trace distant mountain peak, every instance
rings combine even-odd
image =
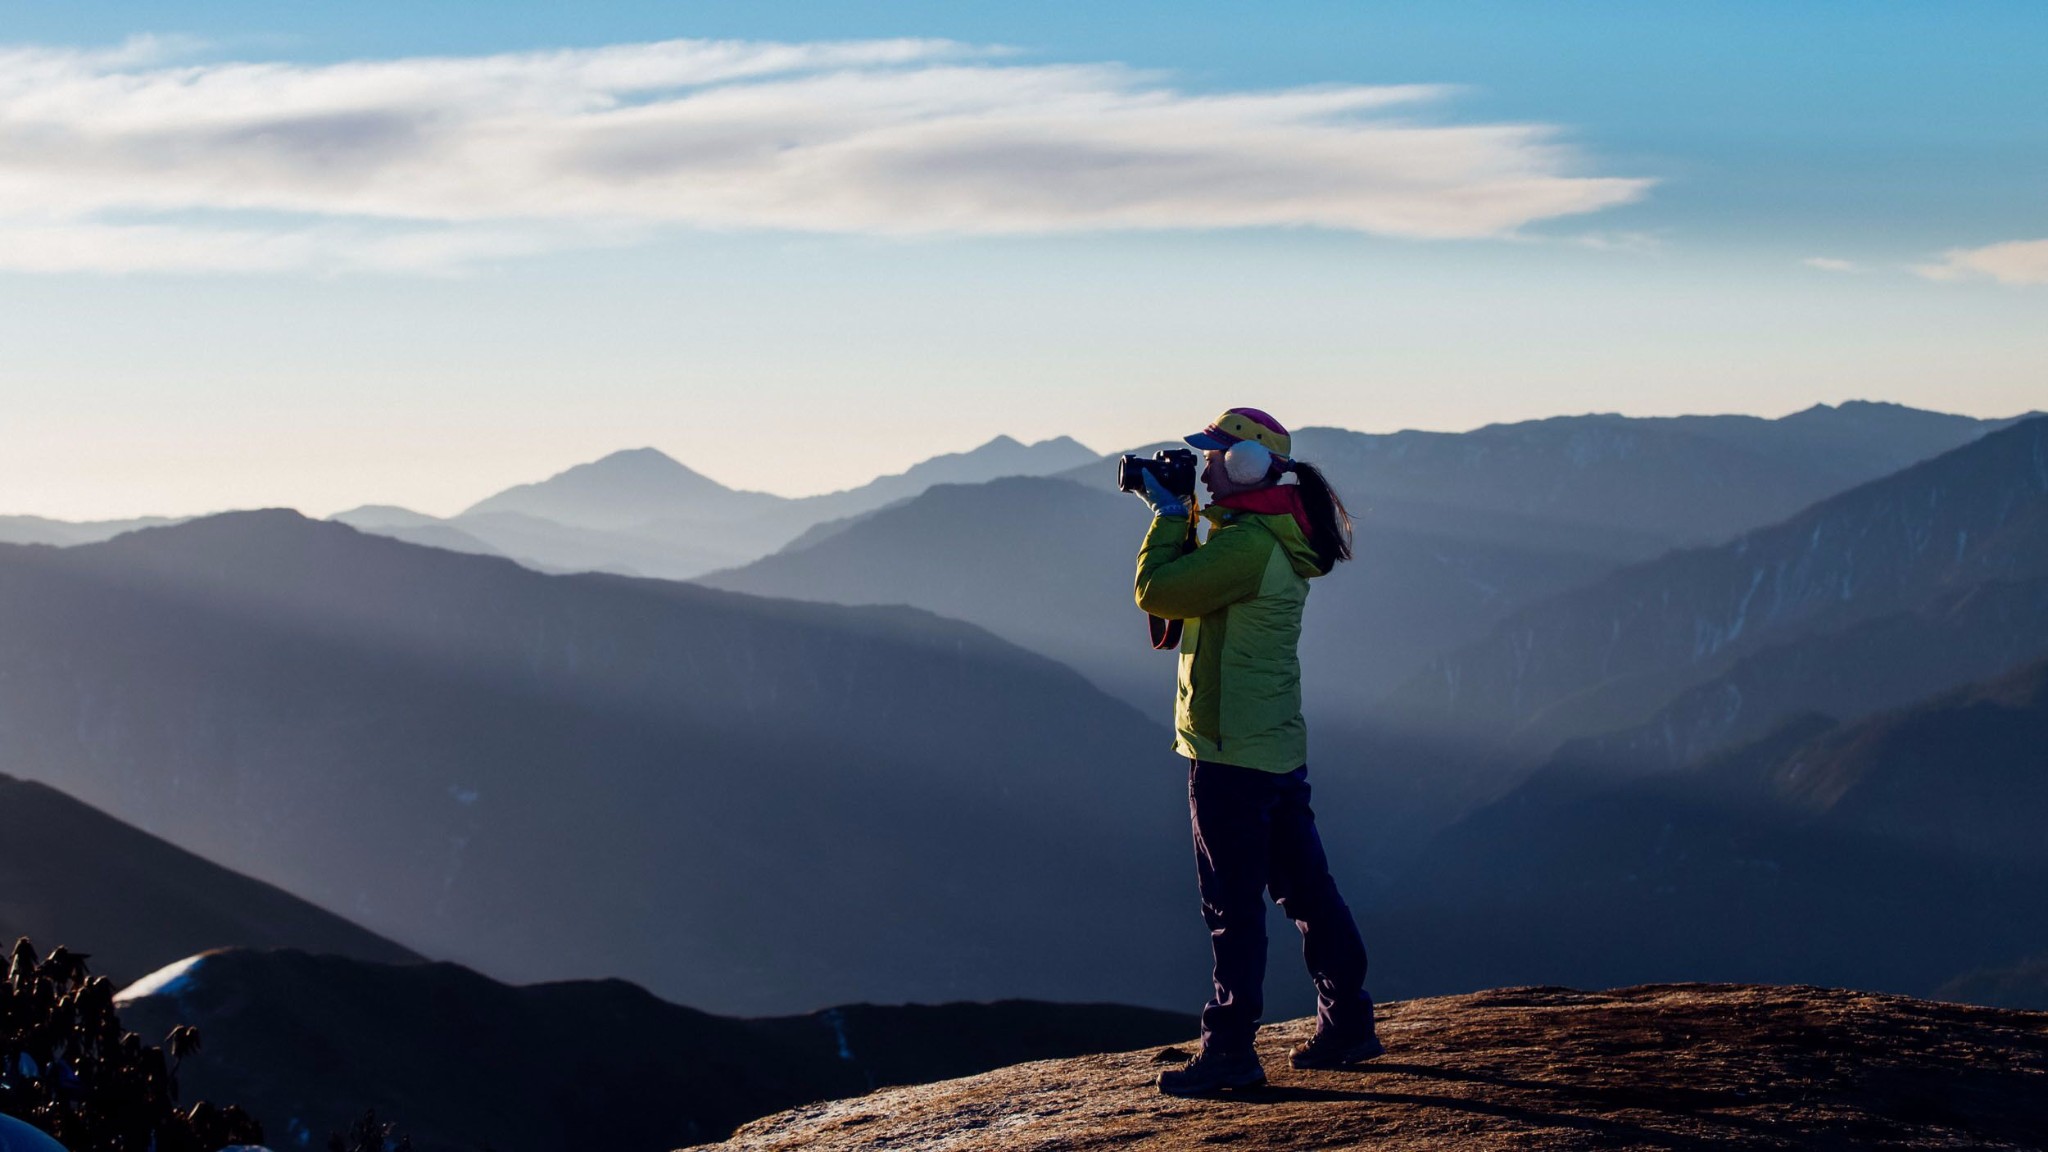
[[[615,451],[595,460],[573,466],[538,482],[511,487],[474,505],[461,514],[516,512],[566,524],[602,529],[628,528],[709,502],[729,500],[740,495],[652,446]]]
[[[647,479],[666,477],[685,477],[710,481],[699,473],[662,451],[651,446],[615,451],[590,462],[573,466],[550,479],[559,479],[577,474],[607,474]]]
[[[254,530],[293,530],[318,523],[296,509],[285,507],[262,508],[224,511],[194,518],[169,528],[212,526],[218,528],[248,528]]]
[[[1030,447],[1039,450],[1055,449],[1062,450],[1075,450],[1093,456],[1100,455],[1069,435],[1062,435],[1033,443]]]
[[[1792,423],[1829,420],[1855,423],[1873,420],[1904,421],[1909,420],[1966,423],[1984,423],[1974,418],[1910,406],[1894,402],[1850,399],[1834,405],[1819,403],[1778,418],[1776,423]]]
[[[425,514],[418,513],[399,505],[375,504],[364,504],[329,517],[331,519],[352,515],[391,515],[422,516]]]
[[[930,457],[899,473],[882,476],[862,486],[806,499],[813,509],[825,509],[822,520],[860,514],[912,496],[938,484],[976,484],[1010,476],[1050,476],[1098,461],[1100,455],[1066,435],[1027,444],[1008,434],[1000,434],[974,448]]]
[[[1017,452],[1048,456],[1068,453],[1085,454],[1091,458],[1099,455],[1072,437],[1063,435],[1027,442],[1004,432],[965,452],[940,454],[932,459],[939,460],[973,457],[983,454]]]
[[[679,462],[661,450],[650,446],[644,446],[638,448],[622,449],[607,454],[594,462],[600,464],[617,461],[636,461],[652,463],[662,463],[683,467]]]
[[[326,519],[359,528],[397,527],[412,528],[438,524],[439,518],[396,505],[366,504],[330,515]]]

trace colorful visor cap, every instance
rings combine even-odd
[[[1250,440],[1258,442],[1278,457],[1290,458],[1291,438],[1285,427],[1267,413],[1254,408],[1242,407],[1228,410],[1202,432],[1184,438],[1188,444],[1201,449],[1223,450],[1241,441]]]

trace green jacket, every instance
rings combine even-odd
[[[1191,552],[1182,552],[1191,526],[1185,518],[1155,517],[1138,556],[1135,592],[1138,606],[1155,617],[1186,620],[1179,656],[1175,751],[1187,757],[1275,772],[1289,772],[1307,762],[1306,726],[1302,715],[1298,645],[1309,578],[1323,574],[1314,552],[1294,516],[1258,514],[1211,506],[1200,513],[1213,523],[1207,540]]]

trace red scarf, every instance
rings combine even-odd
[[[1313,538],[1313,530],[1302,501],[1300,487],[1293,485],[1271,485],[1237,493],[1211,501],[1216,506],[1260,514],[1291,514],[1303,532],[1304,537]]]

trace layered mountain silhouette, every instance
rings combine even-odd
[[[907,604],[984,626],[998,635],[1080,669],[1108,691],[1146,707],[1171,699],[1172,659],[1152,650],[1131,593],[1136,548],[1148,516],[1136,500],[1057,479],[1013,478],[977,485],[940,485],[801,546],[795,545],[739,569],[699,577],[699,584],[764,595],[851,604]],[[1351,710],[1394,685],[1442,647],[1477,638],[1512,606],[1607,571],[1609,562],[1582,554],[1468,541],[1418,531],[1369,529],[1360,535],[1361,562],[1315,584],[1304,635],[1305,686],[1317,711]]]
[[[1586,765],[1564,753],[1507,796],[1454,824],[1413,864],[1385,921],[1396,968],[1414,964],[1406,979],[1428,987],[1472,987],[1503,977],[1596,984],[1647,979],[1797,980],[1930,993],[1987,961],[2048,951],[2048,843],[2040,834],[2048,819],[2048,660],[1997,679],[1845,726],[1818,715],[1795,720],[1765,739],[1683,770],[1619,778],[1604,761]]]
[[[1448,1149],[1587,1150],[1800,1150],[1835,1147],[1929,1150],[1960,1147],[2026,1152],[2040,1147],[2048,1106],[2038,1084],[2048,1072],[2048,1016],[1813,988],[1682,985],[1581,992],[1558,988],[1520,988],[1388,1005],[1382,1029],[1389,1053],[1371,1064],[1341,1071],[1296,1072],[1287,1067],[1287,1049],[1310,1035],[1313,1019],[1287,1021],[1264,1029],[1259,1046],[1270,1084],[1205,1100],[1178,1100],[1152,1089],[1158,1070],[1187,1049],[1147,1050],[1024,1065],[966,1078],[796,1109],[744,1126],[716,1152],[877,1152],[904,1148],[1233,1149],[1286,1152],[1357,1148],[1426,1152]]]
[[[201,859],[43,785],[0,775],[0,937],[10,942],[23,936],[91,951],[92,969],[120,981],[134,978],[196,951],[231,946],[309,948],[364,960],[399,962],[419,959],[408,950],[287,893]]]
[[[1787,718],[1810,712],[1849,719],[1909,703],[1956,685],[1993,677],[2048,651],[2048,578],[2012,582],[1993,579],[1946,593],[1912,610],[1878,616],[1838,631],[1804,635],[1742,657],[1720,674],[1680,694],[1642,725],[1568,743],[1567,756],[1580,764],[1607,763],[1619,771],[1655,771],[1689,764],[1719,749],[1762,738]]]
[[[1063,477],[974,478],[1028,447],[1010,441],[871,487],[781,552],[703,582],[812,604],[650,580],[532,572],[540,546],[667,548],[652,530],[566,524],[514,506],[532,497],[557,516],[585,515],[652,475],[636,515],[711,482],[644,452],[447,522],[377,507],[348,514],[381,532],[525,531],[521,562],[408,545],[275,511],[212,518],[65,549],[0,547],[0,764],[425,951],[519,981],[619,973],[678,999],[725,1011],[788,1012],[849,1000],[1022,995],[1177,1005],[1198,997],[1205,957],[1189,916],[1179,775],[1164,729],[1172,662],[1143,644],[1128,580],[1144,510],[1108,488],[1107,462]],[[1845,405],[1778,420],[1570,418],[1446,436],[1304,430],[1300,455],[1323,462],[1360,514],[1360,561],[1317,584],[1304,643],[1318,805],[1341,874],[1375,870],[1360,893],[1394,988],[1462,989],[1542,975],[1586,984],[1691,975],[1838,981],[1924,993],[1961,974],[2048,948],[2010,908],[2038,878],[2035,861],[1913,838],[1758,783],[1793,756],[1818,757],[1870,718],[2048,655],[2047,418],[2002,426],[1879,405]],[[1876,938],[1887,901],[1939,909],[1905,948]],[[2013,771],[1972,785],[1978,807],[2033,812]],[[1669,864],[1656,835],[1708,877],[1639,886]],[[1962,446],[1873,481],[1866,474],[1954,441]],[[1719,545],[1663,550],[1732,524],[1741,535]],[[1807,491],[1837,494],[1783,519],[1781,505]],[[1748,916],[1784,928],[1753,948]],[[1471,814],[1401,872],[1435,830]],[[722,540],[699,522],[674,538]]]
[[[1709,526],[1760,528],[1810,493],[1824,494],[2001,425],[1884,405],[1851,404],[1769,421],[1738,417],[1653,420],[1589,417],[1493,427],[1458,436],[1401,433],[1387,438],[1314,428],[1296,436],[1301,456],[1320,461],[1357,511],[1359,560],[1315,584],[1301,645],[1316,764],[1360,858],[1381,864],[1419,845],[1439,823],[1495,796],[1525,768],[1485,728],[1417,722],[1430,708],[1384,697],[1436,659],[1481,640],[1512,613],[1588,586]],[[963,619],[1080,669],[1113,694],[1164,714],[1172,664],[1140,641],[1128,572],[1145,511],[1113,489],[1104,463],[1060,477],[935,488],[912,500],[820,528],[777,554],[699,582],[762,594],[844,603],[906,603]],[[1812,637],[1810,646],[1769,650],[1672,700],[1687,684],[1678,674],[1646,690],[1640,731],[1614,734],[1613,756],[1642,764],[1683,762],[1709,748],[1761,735],[1785,716],[1816,707],[1850,718],[1989,675],[2043,651],[2029,584],[1958,588],[1844,638]],[[1588,723],[1583,731],[1602,735],[1615,724]]]
[[[178,522],[175,518],[153,517],[92,521],[66,521],[28,515],[0,515],[0,543],[65,546],[102,541],[125,532],[147,527],[163,526]]]
[[[1728,673],[1738,662],[1767,648],[1901,614],[1940,615],[1941,600],[1988,581],[2019,583],[2048,576],[2048,418],[2034,418],[1816,505],[1794,517],[1713,548],[1674,552],[1523,609],[1498,625],[1488,639],[1445,656],[1404,688],[1393,703],[1420,724],[1517,739],[1539,753],[1565,738],[1629,727],[1649,719],[1674,696]]]
[[[848,604],[904,604],[973,623],[1085,672],[1100,685],[1130,701],[1156,704],[1171,692],[1172,659],[1152,650],[1130,590],[1142,520],[1134,503],[1061,480],[1019,477],[972,485],[944,484],[866,517],[855,528],[832,533],[805,547],[791,547],[740,569],[698,578],[702,585],[761,595]]]
[[[952,1078],[1017,1063],[1172,1042],[1194,1028],[1190,1017],[1140,1008],[1018,1001],[924,1006],[850,1005],[804,1016],[758,1019],[719,1017],[661,1000],[619,979],[511,987],[449,963],[397,966],[291,951],[232,950],[192,957],[133,986],[119,997],[123,1026],[153,1036],[185,1023],[199,1027],[206,1048],[180,1068],[181,1088],[188,1099],[235,1100],[259,1118],[276,1146],[289,1147],[345,1129],[368,1105],[398,1121],[419,1152],[540,1152],[576,1148],[653,1152],[723,1137],[741,1123],[786,1108],[892,1085]]]
[[[728,519],[759,512],[782,502],[768,493],[735,491],[715,482],[652,447],[615,452],[596,461],[574,466],[544,481],[515,486],[472,505],[462,515],[509,513],[537,517],[572,526],[610,530],[631,529],[693,507],[708,521]]]
[[[753,552],[746,533],[765,530],[771,540],[783,530],[766,522],[778,517],[786,501],[768,494],[729,490],[653,448],[621,451],[569,469],[545,481],[513,487],[444,520],[399,507],[365,506],[330,517],[360,530],[428,546],[513,557],[529,567],[548,572],[602,571],[625,575],[678,578],[728,564]],[[650,530],[651,523],[681,508],[696,508],[702,524],[720,526],[691,533]]]
[[[512,512],[485,512],[464,515],[449,525],[488,543],[493,550],[540,571],[558,573],[598,571],[621,575],[674,579],[727,563],[745,550],[739,544],[701,535],[685,540],[655,538],[644,534],[562,524],[542,517]],[[410,542],[422,542],[415,531]]]
[[[1446,577],[1494,607],[1526,602],[1515,568],[1526,556],[1536,597],[1557,589],[1546,581],[1548,563],[1569,559],[1575,580],[1598,565],[1644,559],[1673,546],[1708,543],[1781,518],[1821,498],[1951,448],[2007,423],[1860,402],[1808,410],[1777,420],[1730,416],[1649,419],[1586,415],[1487,427],[1464,433],[1365,434],[1314,427],[1297,434],[1297,453],[1330,469],[1373,530],[1413,535],[1442,551]],[[544,571],[596,570],[680,579],[746,563],[797,541],[808,545],[937,485],[1054,474],[1105,487],[1111,470],[1091,450],[1065,437],[1029,445],[1002,436],[969,452],[940,456],[858,488],[799,500],[727,489],[655,449],[628,450],[489,497],[444,523]],[[365,530],[391,532],[379,517],[340,516]],[[1459,554],[1465,546],[1490,550],[1476,559]],[[1405,637],[1387,641],[1405,659]]]
[[[1775,420],[1741,416],[1634,417],[1585,415],[1492,425],[1461,433],[1407,431],[1375,435],[1328,427],[1304,427],[1294,435],[1294,454],[1322,468],[1367,523],[1435,531],[1515,545],[1537,544],[1629,560],[1647,558],[1673,547],[1713,543],[1793,514],[1812,503],[1970,442],[2013,421],[1981,420],[1881,403],[1853,402],[1837,406],[1821,405]],[[1065,474],[1070,478],[1107,485],[1109,474],[1093,469]]]
[[[859,487],[813,497],[791,498],[727,489],[651,447],[614,453],[590,464],[578,465],[543,482],[517,486],[483,500],[461,514],[512,513],[539,517],[574,526],[601,529],[648,529],[659,535],[663,524],[712,524],[802,510],[796,518],[815,522],[862,513],[914,495],[935,484],[979,482],[1011,475],[1045,475],[1096,461],[1098,454],[1066,436],[1027,445],[1007,436],[999,436],[973,450],[930,458],[901,473],[884,476]]]
[[[1876,404],[1849,404],[1770,421],[1747,417],[1696,417],[1650,420],[1595,415],[1489,427],[1463,434],[1401,433],[1384,436],[1310,427],[1296,435],[1297,454],[1322,466],[1357,515],[1359,562],[1318,583],[1304,637],[1305,685],[1317,716],[1352,717],[1444,654],[1478,640],[1513,611],[1675,546],[1765,525],[1817,499],[1975,438],[1999,423]],[[940,488],[881,510],[821,525],[785,549],[744,567],[698,578],[709,586],[849,604],[906,603],[970,621],[1083,670],[1105,688],[1137,703],[1159,698],[1161,660],[1129,638],[1140,634],[1129,596],[1129,572],[1144,514],[1127,495],[1111,498],[1113,468],[1093,463],[1060,476],[1092,490],[1093,498],[1045,481],[1012,480],[961,490]]]
[[[726,488],[652,447],[623,451],[569,469],[549,479],[500,491],[445,522],[403,509],[369,506],[333,517],[361,529],[434,546],[447,546],[426,534],[428,528],[458,533],[485,545],[455,550],[498,552],[544,571],[598,571],[676,579],[740,564],[778,549],[821,524],[860,515],[916,495],[934,484],[979,482],[1010,475],[1043,475],[1097,459],[1095,453],[1066,436],[1028,445],[1001,435],[971,451],[941,455],[853,489],[798,499]]]
[[[2048,868],[2048,732],[2048,661],[2038,661],[1988,683],[1966,688],[1915,707],[1886,713],[1808,744],[1774,766],[1762,784],[1788,808],[1909,851],[1985,860],[2022,868]]]
[[[438,546],[421,531],[427,527],[457,531],[542,572],[604,572],[678,580],[762,557],[823,523],[856,517],[939,484],[973,484],[1006,476],[1037,476],[1096,459],[1096,454],[1065,436],[1027,446],[1011,437],[997,437],[974,450],[937,456],[905,470],[841,492],[795,498],[729,489],[656,449],[630,449],[578,465],[536,484],[522,484],[481,500],[446,522],[401,508],[355,508],[333,519],[376,533]]]
[[[1161,720],[1171,715],[1175,656],[1152,650],[1131,591],[1136,548],[1148,515],[1136,500],[1057,479],[1014,478],[977,485],[941,485],[903,503],[869,514],[856,526],[741,568],[700,578],[699,583],[763,595],[852,604],[908,604],[971,623],[1083,671],[1097,685]],[[1421,533],[1391,530],[1361,536],[1361,560],[1316,583],[1308,604],[1302,649],[1314,779],[1326,832],[1344,865],[1377,868],[1419,846],[1432,829],[1486,795],[1463,787],[1472,766],[1449,742],[1412,736],[1362,714],[1365,705],[1443,645],[1478,636],[1516,601],[1607,570],[1606,561],[1507,545],[1448,541]]]
[[[400,507],[384,505],[365,505],[328,517],[334,521],[346,524],[359,530],[419,545],[479,555],[504,555],[502,551],[471,533],[439,519]],[[546,565],[533,561],[528,565],[546,570]],[[494,518],[494,523],[513,518]]]
[[[917,464],[903,473],[885,476],[860,487],[801,500],[814,522],[857,515],[906,499],[938,484],[971,484],[1015,476],[1044,476],[1099,463],[1100,455],[1074,439],[1064,436],[1027,444],[1008,436],[999,436],[971,451],[940,455]]]
[[[71,549],[0,548],[0,761],[216,861],[297,893],[417,949],[519,981],[613,973],[713,1010],[792,1011],[845,1001],[999,996],[1177,1004],[1203,984],[1204,948],[1189,923],[1183,776],[1164,727],[1096,691],[1075,673],[971,627],[915,611],[793,604],[662,582],[539,574],[503,560],[421,548],[279,511],[220,516]]]
[[[1774,421],[1741,415],[1634,418],[1604,415],[1555,418],[1487,427],[1460,434],[1409,432],[1371,436],[1331,429],[1307,429],[1297,438],[1296,453],[1343,477],[1385,519],[1434,523],[1446,516],[1491,514],[1536,522],[1558,542],[1588,530],[1658,542],[1654,549],[1715,543],[1792,514],[1824,498],[1965,444],[2008,423],[1856,401],[1836,407],[1821,405]]]

